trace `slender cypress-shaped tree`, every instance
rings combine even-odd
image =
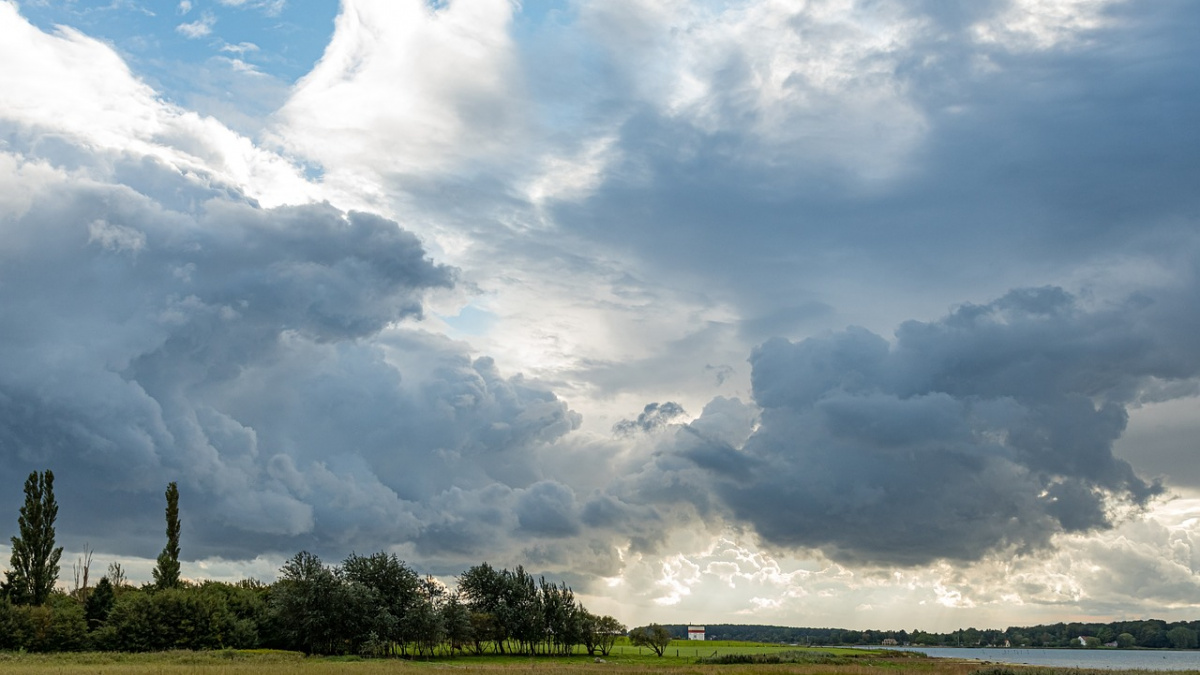
[[[165,493],[167,503],[166,510],[166,524],[167,544],[158,557],[156,566],[152,573],[156,589],[176,588],[180,585],[179,543],[180,531],[180,522],[178,508],[178,491],[176,482],[170,482]]]
[[[19,535],[12,537],[10,565],[12,569],[6,573],[6,586],[11,600],[16,604],[43,605],[48,599],[57,580],[62,547],[55,548],[55,522],[58,509],[53,493],[53,473],[49,470],[42,472],[32,471],[25,484],[25,503],[20,509],[18,523]]]

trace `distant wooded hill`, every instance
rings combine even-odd
[[[1197,647],[1200,621],[1171,622],[1155,619],[1104,623],[1061,623],[1023,627],[1010,627],[1004,630],[967,628],[945,633],[933,633],[917,630],[854,630],[835,628],[790,627],[767,625],[705,624],[707,640],[733,640],[770,643],[826,645],[880,645],[887,639],[896,640],[898,644],[930,646],[973,646],[1081,647],[1164,648],[1188,649]],[[687,625],[665,625],[674,637],[682,640],[687,638]]]

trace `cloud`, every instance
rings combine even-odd
[[[161,524],[161,485],[178,479],[187,520],[188,558],[215,556],[234,558],[307,547],[335,552],[414,540],[435,547],[437,518],[453,514],[443,496],[457,490],[472,500],[502,486],[522,515],[509,531],[556,538],[573,532],[558,483],[540,482],[536,451],[578,426],[578,417],[542,385],[500,374],[490,359],[468,357],[464,346],[416,328],[425,293],[454,284],[454,271],[430,261],[418,239],[387,218],[314,204],[266,209],[148,159],[90,163],[70,171],[10,153],[0,155],[7,186],[26,197],[0,213],[0,304],[7,319],[0,330],[0,441],[4,482],[16,484],[29,470],[50,467],[59,475],[60,536],[69,541],[121,524],[105,544],[116,554],[153,556]],[[550,520],[538,510],[552,503],[558,507]]]
[[[1163,181],[1149,181],[1099,157],[1121,155],[1126,122],[1146,131],[1149,154],[1176,153],[1191,99],[1183,95],[1153,109],[1132,104],[1143,77],[1094,80],[1088,73],[1116,72],[1128,38],[1139,44],[1167,17],[1071,22],[1046,47],[1030,48],[1015,37],[981,42],[974,26],[1011,24],[1007,3],[952,10],[934,2],[812,3],[798,8],[763,2],[714,9],[681,3],[583,3],[549,14],[465,2],[439,7],[347,3],[326,56],[285,107],[275,134],[283,146],[325,168],[324,184],[359,191],[374,205],[397,212],[482,291],[493,326],[471,341],[509,368],[559,382],[583,396],[621,391],[628,398],[587,415],[587,424],[608,430],[633,405],[668,399],[696,409],[715,394],[749,396],[745,371],[718,380],[694,363],[737,364],[752,346],[776,334],[796,338],[853,323],[883,331],[910,317],[931,317],[965,298],[991,298],[1020,283],[1084,286],[1069,276],[1084,268],[1111,269],[1114,250],[1152,261],[1160,252],[1148,230],[1167,236],[1179,226],[1154,215],[1187,207],[1187,162]],[[1178,81],[1188,59],[1141,60],[1151,82]],[[1095,5],[1070,15],[1113,17],[1114,5]],[[403,45],[425,45],[425,53],[444,55],[415,61]],[[978,272],[999,254],[1007,264],[985,275]],[[1031,71],[1056,84],[1031,89]],[[1106,244],[1079,244],[1101,228]],[[476,124],[474,104],[482,101],[489,118]],[[372,25],[384,26],[389,39],[373,39]],[[1059,127],[1070,109],[1072,134]],[[442,65],[470,76],[446,77]]]
[[[1195,488],[1200,486],[1200,472],[1191,460],[1200,446],[1198,427],[1200,423],[1200,399],[1195,388],[1178,390],[1165,388],[1176,393],[1168,400],[1158,400],[1162,393],[1157,392],[1141,406],[1130,410],[1130,423],[1116,446],[1117,455],[1135,463],[1139,470],[1150,476],[1159,476],[1174,488]]]
[[[878,178],[893,173],[926,128],[922,115],[891,75],[914,35],[919,21],[906,15],[901,3],[876,3],[867,11],[853,3],[823,3],[792,8],[778,3],[752,3],[720,9],[679,3],[628,1],[583,4],[580,21],[599,44],[612,50],[612,58],[639,97],[655,106],[659,114],[709,135],[735,129],[745,143],[733,160],[774,163],[790,153],[803,153],[808,161],[828,162],[838,168]]]
[[[237,44],[225,44],[221,46],[220,51],[224,52],[228,52],[240,55],[250,52],[255,52],[259,51],[259,47],[255,44],[250,42],[241,42]]]
[[[201,18],[195,21],[176,25],[176,31],[190,39],[198,39],[210,35],[217,19],[212,13],[204,13]]]
[[[0,29],[7,38],[0,45],[0,60],[13,66],[0,70],[0,85],[7,94],[0,102],[0,122],[9,133],[8,146],[12,151],[32,153],[61,163],[94,162],[126,153],[166,163],[174,169],[246,195],[267,206],[315,201],[317,191],[291,162],[262,148],[214,120],[163,102],[147,84],[135,77],[120,56],[108,45],[66,27],[59,27],[53,35],[41,32],[21,16],[10,2],[0,2]]]
[[[298,83],[290,99],[279,112],[278,139],[291,150],[323,164],[327,172],[367,169],[381,176],[419,174],[455,166],[465,159],[482,157],[508,139],[520,119],[510,104],[515,84],[511,79],[514,46],[508,32],[513,6],[506,0],[458,2],[435,8],[422,0],[353,0],[343,4],[332,39],[318,65]]]
[[[1098,592],[1104,575],[1127,580],[1148,567],[1165,580],[1145,597],[1192,597],[1190,525],[1161,525],[1160,486],[1143,474],[1164,472],[1170,489],[1197,479],[1181,468],[1196,400],[1195,227],[1196,12],[1187,5],[1072,1],[957,4],[912,1],[775,3],[580,2],[545,12],[499,0],[345,2],[323,61],[292,90],[242,62],[254,43],[232,45],[187,73],[189,106],[237,121],[239,131],[165,101],[107,45],[68,28],[44,34],[0,2],[0,89],[0,310],[0,374],[0,479],[17,486],[26,471],[51,465],[60,475],[63,540],[109,531],[120,554],[154,556],[161,546],[161,491],[166,480],[182,481],[186,556],[230,566],[309,548],[333,555],[386,546],[442,574],[481,559],[568,572],[574,584],[680,617],[735,610],[778,620],[868,605],[903,623],[914,606],[986,616],[1013,594],[1036,607],[1138,607],[1131,595]],[[231,3],[269,13],[281,2]],[[1151,434],[1161,414],[1177,424]],[[1151,463],[1141,438],[1160,445]]]
[[[614,425],[613,429],[614,433],[628,435],[638,431],[649,432],[665,427],[680,417],[686,415],[686,411],[678,403],[667,401],[660,405],[656,402],[647,404],[635,420],[624,419]]]
[[[520,530],[536,535],[569,536],[578,534],[580,530],[574,492],[568,487],[558,483],[542,481],[531,486],[524,493],[518,502],[517,516]]]
[[[317,192],[291,164],[213,121],[162,103],[105,45],[65,28],[52,36],[36,30],[2,2],[9,61],[30,67],[6,69],[9,94],[0,108],[7,143],[0,155],[1,305],[8,320],[0,328],[5,375],[0,376],[0,442],[6,483],[49,465],[59,473],[62,537],[68,541],[102,530],[116,532],[106,544],[112,554],[153,556],[158,543],[164,482],[178,479],[187,523],[185,557],[234,559],[307,548],[341,554],[350,549],[409,544],[436,556],[477,561],[479,551],[533,548],[578,532],[567,486],[544,473],[542,456],[581,420],[543,383],[502,373],[493,360],[418,325],[429,292],[452,292],[458,272],[429,260],[424,244],[394,221],[367,212],[342,210],[308,197]],[[611,568],[609,547],[585,540],[578,555]],[[558,509],[552,518],[539,511],[551,503]],[[496,511],[523,516],[495,521]],[[497,521],[508,526],[479,535]]]
[[[226,6],[241,8],[251,8],[261,10],[266,16],[278,16],[287,5],[287,0],[218,0],[219,4]]]
[[[670,556],[639,555],[625,550],[623,575],[586,588],[583,600],[594,610],[654,615],[664,622],[686,622],[696,615],[729,617],[729,623],[787,624],[799,616],[821,616],[828,625],[857,629],[887,626],[951,632],[965,625],[994,628],[1060,621],[1065,613],[1095,617],[1097,621],[1118,620],[1123,616],[1155,616],[1169,620],[1187,620],[1200,592],[1200,570],[1196,562],[1196,499],[1188,498],[1155,503],[1148,514],[1125,521],[1112,530],[1056,537],[1056,549],[1034,556],[997,556],[975,561],[940,562],[910,569],[841,564],[759,545],[733,529],[703,537],[676,536],[669,544]]]
[[[775,338],[758,347],[751,356],[755,402],[762,407],[761,424],[740,447],[700,433],[675,449],[708,473],[714,489],[737,521],[746,522],[772,545],[815,548],[843,561],[919,565],[939,559],[972,560],[1001,551],[1028,552],[1047,547],[1055,534],[1111,528],[1125,508],[1144,508],[1163,488],[1139,477],[1112,450],[1143,387],[1156,381],[1194,381],[1200,374],[1200,352],[1188,337],[1192,321],[1184,310],[1196,297],[1195,283],[1092,308],[1059,288],[1019,289],[985,305],[963,305],[939,321],[903,323],[893,343],[860,328],[795,342]]]
[[[615,126],[608,167],[586,196],[549,210],[555,224],[635,258],[647,281],[693,287],[740,316],[744,339],[759,342],[774,334],[797,337],[854,323],[883,331],[912,316],[930,317],[965,298],[992,297],[1028,283],[1078,286],[1072,272],[1107,269],[1124,274],[1130,257],[1163,261],[1161,243],[1183,234],[1175,215],[1193,211],[1195,195],[1184,188],[1196,165],[1179,154],[1179,138],[1192,138],[1186,123],[1200,101],[1191,87],[1175,88],[1197,54],[1184,37],[1196,16],[1180,4],[1140,13],[1126,3],[1037,3],[1038,21],[1057,28],[1049,42],[1036,49],[1007,27],[996,41],[980,41],[974,26],[1009,26],[1022,3],[980,3],[967,9],[926,2],[808,3],[802,9],[761,2],[715,12],[692,5],[630,2],[583,5],[575,30],[609,58],[587,73],[588,91],[571,100],[593,103],[589,123]],[[1159,106],[1145,106],[1145,91],[1165,92]],[[1111,161],[1135,152],[1154,162]],[[1079,19],[1053,24],[1059,13]],[[1129,129],[1139,129],[1137,144],[1129,142]],[[998,258],[1006,264],[978,273]]]
[[[975,37],[981,42],[1006,44],[1018,49],[1046,49],[1060,45],[1073,43],[1095,30],[1111,23],[1110,18],[1104,13],[1119,0],[1057,0],[1049,2],[1040,2],[1033,0],[1019,0],[1009,4],[1003,12],[971,26]]]

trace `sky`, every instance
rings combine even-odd
[[[567,581],[590,608],[628,623],[734,623],[941,631],[1062,621],[1200,617],[1200,42],[1200,5],[1186,0],[528,0],[0,0],[0,522],[13,532],[28,472],[53,469],[65,581],[85,547],[96,569],[120,561],[134,580],[146,580],[164,542],[164,487],[178,481],[185,577],[272,580],[283,560],[305,549],[334,564],[352,552],[393,551],[417,570],[447,579],[482,561]]]

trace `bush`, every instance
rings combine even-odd
[[[26,637],[30,633],[29,615],[25,608],[12,605],[10,601],[6,596],[0,595],[0,650],[17,650],[25,647]]]
[[[81,605],[73,599],[62,594],[51,595],[45,606],[14,606],[6,599],[0,601],[0,649],[13,650],[22,649],[35,652],[79,651],[87,646],[86,623]]]
[[[116,600],[105,625],[95,633],[97,646],[105,649],[136,652],[169,650],[173,649],[196,650],[220,649],[225,647],[256,646],[258,632],[250,620],[240,620],[233,616],[222,598],[218,594],[204,592],[202,588],[181,588],[153,592],[143,591],[124,593]]]
[[[40,607],[20,608],[29,612],[29,627],[30,631],[27,635],[25,647],[28,651],[47,652],[80,651],[86,646],[87,633],[83,607],[75,600],[64,595],[56,594],[51,597],[47,604]]]

